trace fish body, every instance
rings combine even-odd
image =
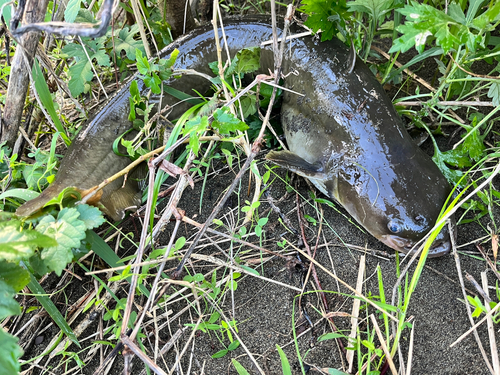
[[[305,95],[301,96],[284,91],[281,116],[289,151],[271,152],[266,158],[309,179],[324,193],[339,202],[365,229],[381,241],[396,250],[406,252],[432,228],[450,192],[450,186],[430,157],[421,151],[407,133],[399,116],[379,83],[364,63],[357,61],[349,49],[337,39],[321,43],[312,37],[292,39],[283,62],[283,73],[297,71],[298,75],[289,74],[284,86]],[[76,186],[85,191],[123,168],[129,161],[114,154],[111,148],[114,139],[132,126],[128,118],[128,105],[129,89],[127,84],[75,141],[62,162],[54,184],[59,189],[63,186]],[[190,69],[212,75],[207,63],[217,60],[217,56],[212,25],[197,29],[182,37],[162,51],[162,56],[168,56],[176,47],[179,51],[174,69]],[[269,17],[246,17],[226,21],[224,27],[227,44],[231,56],[243,48],[258,46],[264,41],[273,39]],[[114,219],[123,217],[123,208],[138,204],[138,186],[130,186],[126,192],[121,192],[121,180],[115,186],[106,186],[100,199],[106,213]],[[190,88],[204,93],[210,86],[210,82],[198,76],[184,76],[179,79],[170,79],[167,84],[177,89],[191,94]],[[449,234],[443,230],[430,252],[430,256],[443,255],[450,250]],[[275,67],[271,46],[261,47],[261,69],[264,73]],[[161,106],[174,104],[179,101],[165,93],[161,98]],[[19,214],[31,211],[38,203],[26,202],[31,206],[30,210],[18,209]],[[219,30],[224,54],[226,45]],[[113,199],[113,194],[122,196],[122,200]]]

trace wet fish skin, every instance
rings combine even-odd
[[[310,37],[294,40],[283,63],[283,72],[298,71],[299,76],[289,75],[285,82],[285,86],[305,94],[304,98],[284,91],[282,110],[282,120],[290,152],[270,152],[268,159],[310,179],[323,193],[339,202],[368,232],[394,249],[405,252],[432,227],[450,191],[449,184],[432,160],[415,145],[406,131],[399,116],[381,86],[365,64],[359,61],[354,64],[349,49],[337,40],[321,43]],[[125,86],[77,139],[62,162],[55,183],[48,188],[44,199],[66,186],[75,186],[83,190],[90,188],[123,168],[129,161],[116,155],[110,150],[114,139],[132,125],[128,119],[128,106],[129,88]],[[207,63],[217,60],[212,26],[206,26],[187,34],[162,51],[162,56],[167,56],[177,47],[179,51],[175,69],[192,69],[211,75]],[[225,22],[225,32],[229,49],[232,56],[240,49],[255,46],[273,37],[269,17],[246,17]],[[123,217],[125,207],[138,204],[139,190],[135,184],[126,185],[128,190],[120,193],[122,180],[113,185],[106,187],[100,200],[107,214],[116,220]],[[211,83],[199,77],[185,76],[166,84],[192,95],[188,88],[195,88],[199,92],[207,91]],[[430,256],[445,255],[450,250],[449,234],[443,230],[431,251]],[[266,72],[274,67],[271,46],[261,50],[261,71]],[[42,206],[43,200],[38,198],[20,207],[17,213],[23,216]],[[175,98],[164,94],[161,105],[177,103]],[[186,108],[179,106],[174,109],[173,119]],[[115,194],[124,199],[114,199]]]

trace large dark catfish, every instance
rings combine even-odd
[[[285,92],[282,107],[282,121],[290,151],[272,152],[266,158],[311,180],[321,192],[339,202],[367,231],[393,249],[406,252],[432,228],[450,191],[450,185],[432,160],[417,147],[408,134],[390,100],[379,83],[364,63],[357,61],[342,42],[335,40],[321,43],[311,36],[291,41],[283,63],[284,74],[295,70],[299,75],[289,75],[285,80],[285,86],[306,95],[302,96]],[[128,159],[114,155],[111,145],[114,139],[132,126],[128,119],[130,88],[126,85],[76,138],[61,164],[55,182],[37,198],[24,204],[16,212],[21,216],[26,216],[39,209],[66,186],[73,186],[84,191],[98,184],[127,165]],[[179,51],[175,69],[193,69],[211,75],[207,63],[217,60],[212,26],[204,26],[182,37],[162,51],[162,56],[168,56],[176,47]],[[254,18],[228,20],[225,24],[227,43],[232,57],[240,49],[257,46],[273,37],[268,18]],[[115,220],[123,217],[125,209],[140,204],[140,194],[137,184],[132,182],[122,188],[122,181],[117,181],[105,188],[100,199],[104,212]],[[203,93],[211,84],[206,80],[193,75],[168,81],[168,85],[191,94],[191,88]],[[449,234],[444,230],[434,244],[429,256],[445,255],[450,249]],[[273,55],[268,45],[261,50],[261,68],[264,73],[273,68]],[[177,103],[176,99],[165,95],[162,105]]]

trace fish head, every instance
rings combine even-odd
[[[388,158],[385,162],[377,161],[378,168],[371,168],[368,161],[365,166],[358,164],[353,164],[343,167],[338,175],[336,186],[337,192],[331,193],[362,226],[375,237],[388,246],[400,252],[405,253],[415,251],[417,245],[433,228],[440,215],[441,211],[447,200],[451,190],[448,182],[430,158],[417,148],[414,158],[407,160],[403,163],[396,163]],[[450,236],[455,236],[455,230],[450,234],[448,226],[444,226],[434,241],[429,251],[429,257],[436,257],[444,255],[450,252],[451,246]],[[455,228],[455,220],[451,217],[452,228]]]

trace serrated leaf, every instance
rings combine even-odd
[[[73,57],[77,59],[78,60],[86,59],[86,55],[85,52],[80,44],[75,43],[71,43],[65,45],[62,50],[63,53],[68,55],[69,57]]]
[[[488,91],[487,96],[492,99],[492,102],[494,106],[496,106],[500,105],[500,82],[494,81],[493,81]]]
[[[478,30],[490,30],[488,26],[492,27],[491,23],[497,22],[500,18],[500,2],[496,1],[491,3],[490,4],[485,12],[477,17],[472,21],[472,26]]]
[[[436,44],[442,47],[445,53],[456,46],[467,41],[468,28],[444,12],[426,4],[420,4],[415,1],[411,1],[411,5],[407,5],[397,11],[407,17],[405,24],[398,27],[397,30],[403,34],[401,37],[395,40],[389,53],[400,51],[405,52],[414,45],[419,53],[423,52],[427,38],[432,35],[436,38]],[[450,28],[454,28],[453,33]]]
[[[142,78],[144,82],[147,87],[151,88],[151,91],[156,94],[160,94],[161,92],[160,83],[161,85],[161,80],[156,74],[150,75],[149,74]]]
[[[94,24],[98,22],[95,18],[93,14],[87,9],[83,8],[80,8],[80,9],[77,16],[75,20],[76,23],[89,23]]]
[[[203,132],[208,129],[209,124],[208,123],[208,117],[206,116],[201,117],[197,116],[186,123],[183,131],[183,135],[190,134],[189,144],[193,152],[197,155],[199,150],[199,141],[198,134]]]
[[[162,59],[162,64],[164,68],[170,68],[175,64],[177,57],[179,53],[179,50],[176,48],[170,55],[168,59],[166,58]]]
[[[256,95],[245,95],[245,96],[241,98],[239,102],[241,107],[242,112],[245,119],[254,114],[257,112],[256,103]]]
[[[485,146],[483,142],[483,137],[481,137],[477,129],[469,133],[465,139],[463,144],[463,148],[467,151],[471,159],[478,161],[483,157],[484,149],[485,151]]]
[[[21,312],[20,306],[14,298],[16,293],[13,287],[9,285],[4,281],[0,279],[0,320],[2,320],[9,316],[14,315],[19,315]]]
[[[345,35],[345,20],[350,18],[347,8],[345,0],[303,0],[300,10],[303,11],[309,15],[305,24],[315,32],[321,29],[321,41],[330,40],[338,31]],[[337,20],[334,22],[331,20]]]
[[[14,263],[8,262],[4,260],[0,260],[0,280],[2,280],[8,285],[13,288],[14,292],[18,292],[24,288],[28,283],[30,279],[28,271],[18,265]]]
[[[6,333],[1,327],[0,329],[0,353],[3,353],[0,357],[0,367],[3,373],[7,375],[12,375],[20,373],[20,367],[19,358],[23,355],[23,351],[17,344],[18,338]]]
[[[451,169],[446,165],[449,164],[455,166],[461,164],[466,160],[468,161],[468,158],[463,156],[460,152],[458,147],[457,149],[448,151],[443,153],[437,150],[432,158],[433,160],[450,183],[455,184],[459,181],[463,174],[460,170]]]
[[[350,11],[354,11],[363,12],[371,15],[379,23],[383,21],[385,15],[392,10],[393,0],[355,0],[347,4]]]
[[[82,0],[69,0],[66,7],[64,14],[64,18],[66,22],[71,23],[73,23],[78,15],[80,8]]]
[[[142,50],[136,49],[135,54],[136,54],[137,68],[139,72],[143,75],[145,75],[149,72],[150,68],[149,62],[147,58],[148,57],[144,57],[141,51]]]
[[[85,83],[91,81],[93,77],[93,73],[89,62],[84,60],[82,60],[77,63],[69,68],[69,73],[71,77],[69,82],[68,87],[72,95],[76,97],[83,93],[85,89]]]
[[[237,56],[238,60],[236,68],[236,72],[245,74],[254,72],[259,69],[260,65],[260,47],[250,47],[239,51],[236,56]]]
[[[2,228],[0,232],[0,259],[2,259],[13,262],[17,262],[24,259],[27,259],[32,256],[36,247],[53,246],[57,245],[57,242],[52,238],[39,233],[39,232],[32,230],[27,230],[19,231],[19,227],[10,225]]]
[[[229,112],[227,112],[221,109],[217,109],[213,114],[214,120],[212,123],[212,127],[218,130],[222,134],[228,134],[232,132],[240,131],[244,131],[248,129],[248,126]]]
[[[71,249],[80,247],[81,240],[85,238],[85,225],[83,221],[79,219],[80,213],[74,208],[65,208],[59,212],[57,220],[50,215],[45,216],[40,222],[36,228],[36,230],[57,240],[58,246],[48,247],[43,250],[41,257],[45,264],[59,276],[68,263],[72,261],[73,255]]]
[[[125,51],[127,58],[131,60],[136,60],[136,50],[140,50],[143,54],[145,51],[144,46],[140,40],[135,40],[134,37],[139,31],[139,26],[135,23],[131,28],[125,27],[115,34],[114,39],[114,46],[117,53],[120,53],[122,50]],[[108,48],[111,48],[113,46],[112,42],[108,43]]]
[[[87,38],[84,38],[84,45],[72,44],[67,44],[62,51],[70,57],[74,57],[78,62],[69,68],[69,73],[71,77],[68,86],[73,96],[77,96],[84,92],[85,84],[89,82],[93,79],[93,74],[91,64],[95,59],[100,66],[110,66],[110,58],[104,48],[104,39],[102,38],[91,40]]]
[[[81,204],[75,207],[80,214],[79,219],[83,221],[85,225],[86,230],[95,228],[103,224],[105,220],[101,212],[98,208],[85,204]]]

